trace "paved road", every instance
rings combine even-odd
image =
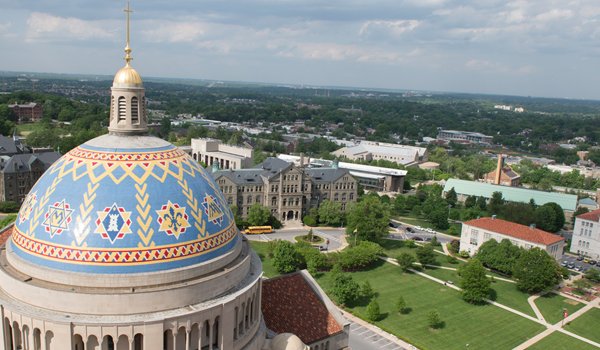
[[[401,224],[395,221],[391,223],[395,226],[392,230],[388,238],[392,239],[403,240],[410,239],[414,237],[418,237],[424,240],[429,240],[433,238],[434,234],[429,233],[424,230],[415,229],[412,225]],[[449,243],[456,238],[451,238],[441,234],[436,236],[440,243],[445,244]],[[407,226],[413,229],[416,232],[407,232]]]
[[[574,263],[575,265],[580,267],[583,269],[593,267],[597,269],[600,269],[600,267],[592,265],[583,261],[578,261],[576,260],[577,258],[573,256],[565,254],[566,255],[563,255],[559,262],[561,263],[564,261],[566,261],[570,263]]]
[[[350,326],[349,344],[349,348],[353,350],[371,350],[375,349],[388,350],[400,350],[405,348],[389,341],[378,334],[356,323],[352,322]]]
[[[269,240],[280,239],[295,242],[294,237],[307,234],[310,228],[303,229],[277,230],[273,233],[261,235],[245,235],[250,240]],[[321,237],[329,241],[328,250],[334,250],[342,246],[341,236],[345,234],[345,229],[321,228],[313,228],[313,234]]]

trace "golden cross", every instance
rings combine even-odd
[[[127,2],[127,9],[122,11],[127,13],[127,42],[129,45],[129,14],[134,12],[132,11],[130,11],[129,8],[129,2]]]

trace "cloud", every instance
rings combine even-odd
[[[190,42],[195,41],[206,35],[209,25],[203,22],[197,21],[193,22],[167,22],[159,24],[155,29],[142,30],[142,32],[148,42]]]
[[[33,12],[27,20],[28,29],[26,33],[26,42],[49,41],[90,40],[88,39],[101,40],[113,40],[117,39],[117,31],[112,24],[117,24],[113,22],[109,23],[106,21],[86,21],[73,17],[65,18],[59,17],[44,13]]]
[[[359,31],[358,35],[367,37],[380,36],[386,36],[398,37],[402,35],[403,33],[411,31],[418,27],[421,21],[417,20],[407,20],[387,21],[377,20],[375,21],[368,21],[363,24]]]

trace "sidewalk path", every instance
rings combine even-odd
[[[546,322],[546,321],[542,314],[539,310],[537,306],[534,301],[541,296],[547,294],[547,292],[543,292],[536,294],[528,298],[528,302],[538,318],[540,320],[544,322]]]

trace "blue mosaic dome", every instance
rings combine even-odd
[[[21,208],[13,232],[11,245],[18,256],[32,263],[59,270],[90,273],[107,274],[154,272],[189,266],[213,259],[232,250],[239,237],[231,211],[213,179],[197,162],[173,145],[152,136],[137,136],[126,142],[113,142],[119,138],[113,135],[104,135],[71,150],[50,167],[33,187]],[[130,143],[134,143],[136,147],[124,147]],[[103,145],[112,145],[118,148],[110,148]]]

